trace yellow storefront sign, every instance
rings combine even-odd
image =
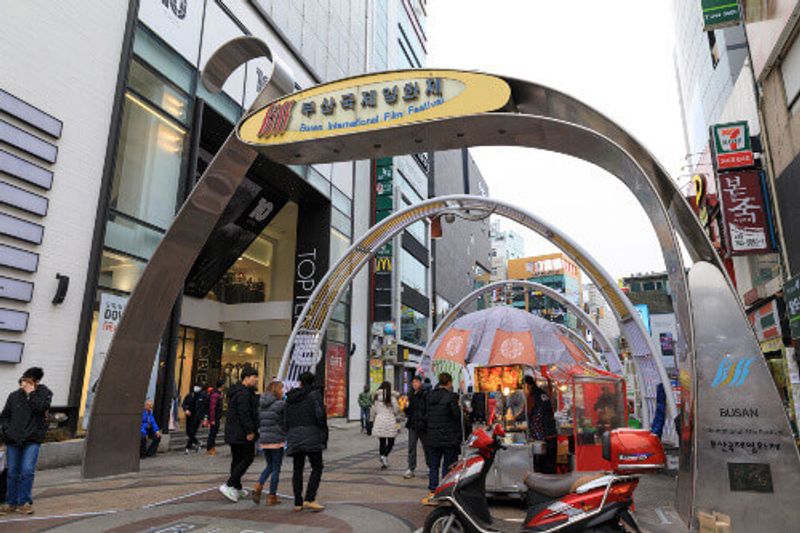
[[[322,85],[277,100],[254,112],[241,121],[237,136],[244,142],[256,146],[285,144],[373,130],[390,128],[437,119],[449,118],[499,110],[507,104],[511,93],[509,85],[502,79],[484,74],[449,70],[409,70],[357,77]]]

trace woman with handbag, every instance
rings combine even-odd
[[[379,453],[381,465],[381,469],[385,469],[389,468],[388,457],[392,450],[398,432],[397,421],[397,417],[399,409],[396,397],[393,395],[391,385],[388,381],[384,381],[380,386],[374,397],[375,401],[373,407],[375,411],[374,423],[372,431],[372,435],[379,439]]]

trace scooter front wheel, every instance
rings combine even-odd
[[[469,533],[470,529],[464,524],[455,509],[449,506],[441,506],[433,510],[428,516],[425,521],[423,529],[423,533]]]

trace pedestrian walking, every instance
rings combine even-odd
[[[374,404],[373,408],[375,412],[374,421],[372,431],[373,436],[378,438],[379,442],[379,456],[381,465],[381,469],[389,469],[388,457],[392,450],[398,432],[397,423],[397,415],[399,411],[397,400],[393,394],[391,385],[388,381],[384,381],[377,390],[374,396]]]
[[[161,439],[162,434],[158,425],[155,420],[153,413],[153,402],[150,398],[145,401],[140,430],[140,458],[152,457],[156,455]],[[148,444],[148,439],[151,442]]]
[[[406,427],[408,431],[407,469],[404,475],[404,479],[409,479],[415,476],[415,471],[417,464],[417,453],[418,443],[423,443],[422,434],[424,430],[424,420],[423,416],[425,392],[422,387],[423,384],[421,376],[415,375],[412,379],[411,384],[412,388],[408,396],[408,401],[405,409],[406,419]],[[427,452],[424,444],[422,444],[425,458],[427,463]]]
[[[19,388],[9,395],[0,417],[0,428],[6,445],[7,491],[6,503],[0,507],[0,515],[15,512],[28,515],[33,514],[32,490],[40,446],[45,438],[47,427],[46,417],[52,400],[52,393],[48,387],[41,383],[44,373],[40,367],[31,367],[24,372],[19,382]]]
[[[207,406],[209,430],[206,447],[208,455],[212,456],[216,455],[216,439],[223,413],[223,398],[221,388],[224,382],[220,380],[216,382],[216,387],[209,387],[207,394],[208,396]]]
[[[280,503],[277,492],[286,439],[286,431],[284,413],[285,407],[283,385],[280,381],[272,381],[268,386],[266,392],[261,396],[259,404],[259,446],[266,460],[266,467],[261,474],[252,495],[253,501],[258,505],[265,484],[268,478],[270,483],[266,503],[270,505],[275,505]]]
[[[453,386],[451,375],[447,372],[439,374],[437,387],[425,395],[423,418],[425,422],[425,436],[428,454],[429,478],[429,494],[421,501],[428,506],[434,490],[438,487],[440,476],[444,477],[453,464],[457,461],[462,434],[461,411],[458,400],[458,395],[452,391]]]
[[[370,435],[371,433],[371,427],[370,412],[374,402],[370,393],[370,387],[368,383],[364,387],[363,392],[358,395],[358,403],[360,408],[361,420],[361,432]]]
[[[557,437],[558,433],[550,396],[537,385],[533,376],[525,376],[524,381],[525,386],[528,423],[528,433],[530,438],[535,441],[541,441],[545,443],[546,455],[534,455],[535,471],[548,474],[555,474],[558,444]]]
[[[240,381],[228,389],[228,409],[226,414],[225,435],[225,441],[231,448],[231,457],[230,475],[226,483],[219,487],[219,491],[227,498],[236,503],[239,498],[246,497],[247,493],[242,487],[241,479],[254,460],[256,440],[259,422],[258,413],[258,397],[255,391],[255,387],[258,382],[258,371],[250,366],[245,366],[240,373]]]
[[[196,436],[198,430],[204,416],[204,404],[201,385],[195,385],[186,396],[181,404],[185,415],[185,431],[188,438],[185,448],[185,455],[191,451],[198,452],[200,448],[200,444]]]
[[[316,501],[317,492],[321,481],[323,466],[322,452],[327,448],[328,436],[327,418],[322,395],[314,386],[314,375],[309,372],[304,372],[299,376],[300,388],[293,389],[287,395],[285,410],[285,422],[287,441],[286,453],[293,458],[293,475],[294,511],[298,512],[304,509],[316,512],[323,511],[324,507]],[[307,457],[312,468],[304,499],[303,494],[303,473]]]

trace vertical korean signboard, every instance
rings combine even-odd
[[[327,415],[330,417],[344,417],[346,413],[346,350],[345,346],[340,344],[329,342],[327,348],[325,376],[325,400]]]
[[[773,249],[762,193],[762,181],[760,171],[756,170],[747,170],[734,172],[719,173],[719,192],[722,205],[722,215],[727,242],[730,255],[739,255],[769,252]]]
[[[791,337],[796,340],[800,340],[800,274],[788,280],[784,285],[784,298],[786,305],[786,312],[790,327]]]

